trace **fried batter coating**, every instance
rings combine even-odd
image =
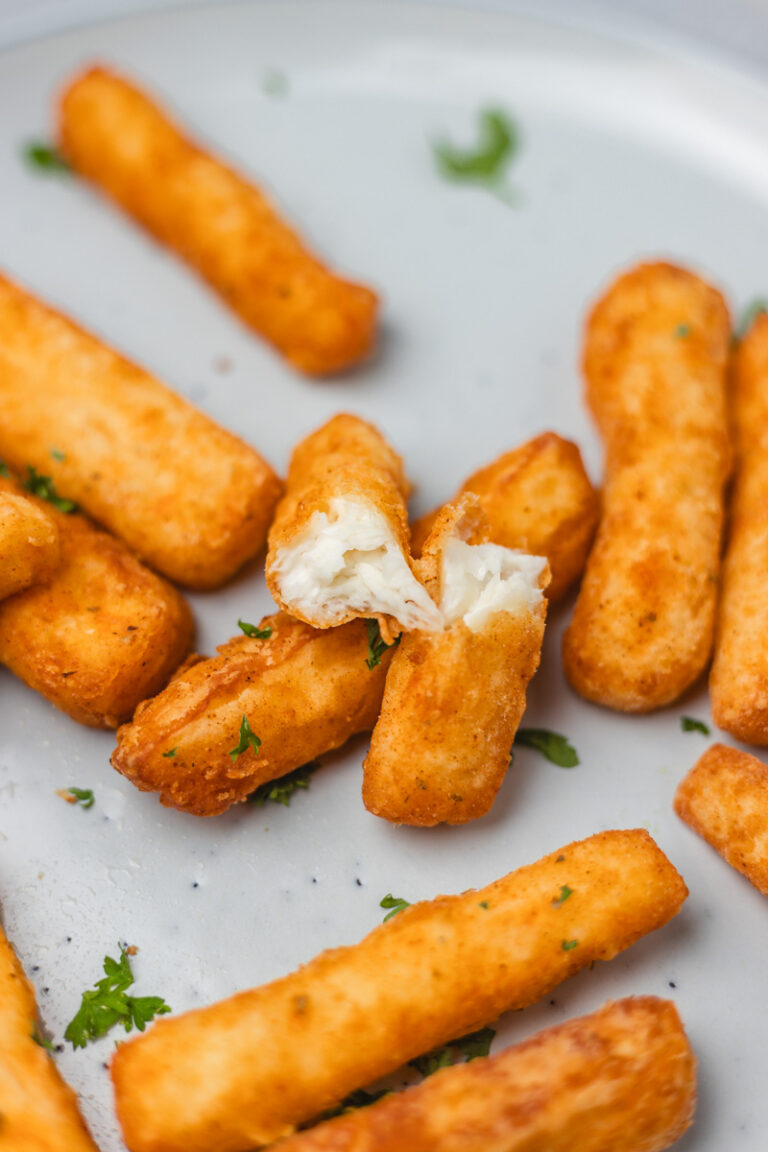
[[[78,515],[67,515],[36,498],[30,498],[55,519],[60,543],[60,564],[48,581],[0,602],[0,662],[78,722],[95,727],[114,727],[128,719],[141,701],[164,686],[189,649],[193,627],[190,609],[176,589],[140,563],[122,543]],[[15,489],[12,480],[0,477],[0,496]]]
[[[240,636],[219,647],[217,657],[196,662],[180,673],[158,696],[140,705],[132,721],[117,732],[118,745],[112,757],[112,766],[143,791],[157,791],[162,804],[202,816],[216,815],[242,800],[263,783],[279,777],[344,744],[354,734],[370,730],[376,722],[384,689],[384,680],[391,653],[385,652],[378,667],[367,668],[368,644],[365,625],[357,620],[336,629],[317,630],[280,612],[263,620],[259,628],[272,630],[265,640]],[[256,752],[252,746],[233,759],[243,715],[261,743]]]
[[[382,708],[364,765],[363,798],[367,810],[392,822],[423,826],[463,823],[484,815],[491,807],[509,766],[510,750],[525,707],[527,685],[538,667],[546,617],[545,587],[549,577],[547,561],[488,543],[488,521],[476,496],[466,493],[455,505],[447,505],[438,515],[416,568],[447,621],[444,632],[413,632],[403,635],[387,677]]]
[[[34,992],[12,948],[0,929],[0,1152],[99,1152],[79,1112],[76,1095],[63,1081],[52,1058],[35,1038],[38,1034],[37,1011]]]
[[[53,479],[57,489],[117,535],[150,564],[177,582],[196,588],[217,588],[262,548],[282,485],[270,467],[257,453],[147,373],[4,278],[0,279],[0,456],[20,474],[30,465]],[[59,450],[53,458],[51,443]]]
[[[438,629],[443,625],[439,611],[414,574],[410,551],[406,501],[410,488],[400,458],[374,426],[353,415],[340,413],[299,443],[292,456],[286,488],[270,531],[266,570],[268,586],[278,604],[290,614],[320,629],[335,626],[357,617],[378,618],[387,643],[403,628]]]
[[[34,503],[24,495],[6,488],[0,488],[0,600],[12,595],[49,577],[59,563],[59,543],[58,530],[53,516],[44,508]]]
[[[729,313],[720,294],[701,279],[670,264],[642,264],[619,278],[595,307],[587,325],[584,359],[588,402],[606,445],[606,473],[602,518],[563,648],[564,668],[573,687],[586,698],[620,711],[647,712],[673,702],[704,670],[712,648],[723,520],[723,490],[730,464],[725,384],[730,335]]]
[[[132,84],[105,68],[95,67],[78,76],[63,94],[59,110],[59,143],[70,164],[160,241],[174,250],[208,282],[243,320],[273,345],[300,371],[316,376],[342,370],[369,354],[375,340],[378,299],[372,290],[337,277],[309,252],[296,233],[282,220],[260,189],[186,138],[158,105]]]
[[[551,432],[545,432],[501,456],[469,477],[456,494],[455,501],[464,493],[475,493],[490,523],[490,538],[493,543],[548,558],[553,577],[545,593],[550,603],[561,599],[582,573],[599,518],[599,498],[586,473],[577,445]],[[412,529],[412,552],[419,554],[439,512],[435,510],[416,521]]]
[[[765,580],[768,569],[768,316],[760,314],[737,348],[732,363],[730,396],[737,469],[730,505],[728,543],[723,565],[722,589],[719,605],[714,657],[709,684],[714,723],[749,744],[768,745],[768,653],[765,641],[768,630],[768,587]]]
[[[680,818],[717,850],[730,865],[747,877],[760,892],[768,897],[768,768],[754,756],[720,744],[715,744],[704,753],[678,787],[675,797],[675,810]]]
[[[300,1133],[277,1145],[275,1152],[434,1152],[664,1152],[692,1123],[696,1097],[696,1061],[674,1004],[654,997],[636,997],[610,1003],[597,1012],[550,1028],[498,1055],[443,1069],[418,1085]]]
[[[688,893],[683,881],[646,831],[607,831],[568,846],[483,888],[413,905],[369,934],[358,945],[326,951],[288,976],[205,1008],[158,1021],[145,1036],[121,1044],[111,1064],[119,1120],[130,1152],[241,1152],[266,1145],[338,1104],[352,1090],[371,1083],[428,1050],[490,1023],[502,1012],[532,1004],[554,986],[596,960],[607,960],[674,916]],[[558,899],[565,884],[573,891],[566,901]]]

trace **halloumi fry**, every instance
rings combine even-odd
[[[749,744],[768,745],[768,655],[765,639],[768,629],[768,448],[768,316],[761,313],[737,347],[732,363],[730,398],[737,467],[729,514],[729,537],[723,565],[722,590],[719,603],[714,657],[709,684],[714,723]]]
[[[262,548],[282,485],[270,467],[255,451],[147,373],[4,278],[0,279],[0,456],[20,474],[30,465],[52,478],[58,490],[118,536],[151,565],[178,582],[196,588],[214,588],[225,581]]]
[[[370,731],[378,716],[390,653],[385,651],[377,668],[367,667],[368,645],[364,623],[356,620],[337,629],[318,630],[280,613],[263,619],[259,628],[272,631],[264,640],[239,636],[220,646],[216,657],[195,662],[179,674],[159,695],[138,707],[132,722],[119,730],[111,765],[143,791],[157,791],[162,804],[202,816],[212,816],[243,800],[261,784],[281,776],[338,747],[358,732]],[[260,743],[232,758],[244,716]]]
[[[439,611],[414,574],[410,552],[406,500],[410,489],[399,457],[374,426],[353,415],[339,414],[302,441],[293,452],[284,496],[279,505],[270,531],[266,570],[268,586],[278,604],[288,613],[320,629],[338,625],[357,617],[378,617],[386,641],[402,629],[438,629],[443,625]]]
[[[59,563],[59,536],[56,522],[48,510],[31,501],[24,494],[0,487],[0,600],[12,595],[49,577]]]
[[[442,1152],[663,1152],[686,1131],[692,1121],[696,1098],[696,1061],[674,1004],[654,997],[636,997],[610,1003],[597,1012],[554,1026],[499,1054],[441,1070],[418,1085],[297,1134],[276,1146],[276,1152]]]
[[[204,277],[242,319],[278,349],[299,370],[314,375],[336,372],[349,366],[369,353],[375,341],[377,296],[369,289],[337,277],[309,252],[297,234],[282,220],[261,190],[184,136],[161,108],[136,87],[106,68],[94,67],[76,78],[62,96],[59,112],[59,146],[72,166]]]
[[[720,744],[715,744],[704,753],[678,787],[675,797],[675,810],[680,818],[709,843],[734,868],[746,876],[761,893],[768,896],[768,767],[754,756]]]
[[[526,688],[539,664],[547,608],[543,592],[549,577],[548,561],[488,543],[488,522],[477,497],[467,493],[454,505],[447,505],[438,516],[416,567],[446,620],[443,632],[407,632],[395,653],[387,677],[382,708],[364,765],[363,798],[367,810],[392,822],[412,825],[459,824],[482,816],[490,809],[507,771],[513,739],[525,708]]]
[[[676,266],[661,264],[641,265],[619,278],[595,307],[587,325],[584,358],[588,402],[606,444],[606,472],[602,518],[563,648],[564,670],[573,687],[586,698],[620,711],[647,712],[673,702],[704,671],[712,649],[724,506],[723,492],[730,461],[725,383],[731,329],[727,308],[720,294],[704,281]]]
[[[599,517],[599,498],[586,473],[577,445],[551,432],[545,432],[501,456],[469,477],[456,494],[454,501],[467,492],[477,495],[490,523],[490,540],[495,544],[548,558],[553,577],[545,593],[550,603],[561,599],[583,571]],[[415,555],[420,553],[440,511],[436,510],[415,521],[412,530],[412,550]]]
[[[61,562],[45,584],[37,585],[0,602],[0,664],[4,664],[22,680],[76,720],[93,727],[114,727],[128,719],[141,701],[164,686],[189,649],[193,627],[189,607],[175,588],[141,564],[122,543],[94,526],[81,516],[65,514],[33,497],[34,504],[50,511],[58,528]],[[15,490],[12,480],[0,477],[0,494]]]
[[[37,1010],[34,993],[13,950],[0,928],[0,1152],[99,1152],[79,1112],[76,1095],[63,1081],[52,1058],[38,1040]]]
[[[118,1115],[130,1152],[239,1152],[268,1144],[339,1103],[351,1090],[371,1083],[428,1050],[489,1023],[502,1012],[532,1004],[558,983],[595,961],[609,959],[674,916],[688,893],[683,880],[646,832],[639,830],[605,832],[568,846],[483,888],[414,905],[373,931],[360,944],[324,952],[289,976],[200,1010],[158,1021],[146,1035],[120,1045],[111,1063]],[[560,898],[566,884],[572,895]]]

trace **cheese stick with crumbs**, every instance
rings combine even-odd
[[[76,1095],[63,1081],[52,1057],[40,1042],[35,995],[11,946],[0,928],[0,1152],[99,1152],[79,1112]]]
[[[525,707],[527,685],[538,667],[546,617],[546,602],[543,591],[549,578],[548,561],[488,543],[488,522],[477,497],[467,493],[454,505],[447,505],[438,516],[416,568],[446,621],[443,632],[407,632],[394,655],[386,682],[383,703],[364,765],[363,798],[367,810],[392,822],[413,825],[458,824],[483,816],[491,807],[509,766],[510,750]]]
[[[744,875],[764,895],[768,896],[768,767],[753,755],[716,743],[704,753],[678,787],[675,797],[675,810],[680,818],[709,843],[731,866]]]
[[[270,467],[255,451],[147,373],[15,285],[0,276],[0,457],[22,474],[31,466],[52,479],[58,491],[122,539],[142,558],[175,581],[196,588],[217,588],[262,548],[282,485]]]
[[[263,1147],[338,1104],[352,1090],[371,1083],[428,1050],[488,1024],[501,1013],[534,1003],[560,982],[598,960],[608,960],[676,915],[688,892],[681,877],[644,830],[604,832],[568,846],[483,888],[415,904],[373,931],[357,945],[326,951],[288,976],[203,1009],[157,1022],[145,1036],[122,1043],[111,1063],[118,1117],[130,1152],[238,1152]]]
[[[696,1098],[696,1061],[674,1004],[654,997],[637,997],[606,1004],[601,1010],[548,1029],[499,1054],[441,1070],[418,1085],[300,1133],[276,1145],[275,1152],[446,1152],[664,1152],[686,1131],[692,1122]]]
[[[467,492],[476,494],[489,520],[491,543],[548,558],[552,577],[545,594],[551,603],[561,599],[583,571],[599,517],[599,498],[586,473],[577,445],[551,432],[545,432],[501,456],[469,477],[461,487],[454,500]],[[440,511],[436,510],[415,521],[412,531],[412,552],[419,555]]]
[[[242,320],[277,348],[295,368],[314,376],[345,369],[370,353],[375,340],[377,297],[370,289],[337,277],[310,253],[292,228],[283,221],[260,189],[183,135],[162,108],[131,83],[101,66],[78,75],[64,93],[59,107],[59,142],[67,161],[162,243],[174,250],[212,286]]]
[[[236,637],[218,648],[218,656],[196,662],[181,671],[159,695],[141,705],[130,723],[119,729],[111,765],[141,790],[158,792],[162,804],[202,816],[212,816],[243,800],[260,785],[277,778],[344,744],[351,736],[372,729],[379,712],[390,652],[384,652],[377,667],[368,668],[369,649],[365,624],[357,620],[336,629],[318,630],[280,613],[260,621],[264,638]],[[256,739],[234,757],[244,716]]]
[[[56,570],[60,555],[58,529],[54,518],[48,511],[31,500],[25,494],[0,486],[0,600],[45,580]],[[0,470],[0,478],[4,475],[2,466]]]
[[[266,571],[268,586],[278,604],[288,613],[320,629],[338,625],[357,617],[378,618],[386,641],[403,629],[438,630],[442,625],[441,613],[415,575],[409,549],[410,536],[406,508],[409,487],[400,458],[374,426],[351,414],[338,414],[294,448],[286,488],[270,531]]]
[[[620,277],[596,305],[587,324],[584,359],[588,403],[606,445],[606,471],[602,518],[563,646],[564,669],[571,684],[585,698],[622,712],[648,712],[675,701],[704,671],[712,650],[724,511],[724,489],[730,462],[726,393],[726,371],[730,341],[730,319],[722,295],[697,276],[670,264],[642,264]]]
[[[0,602],[0,662],[75,720],[93,727],[115,727],[130,717],[138,704],[150,694],[161,690],[185,656],[191,643],[193,625],[189,607],[176,589],[139,562],[123,543],[98,529],[80,515],[64,513],[37,498],[29,498],[56,521],[60,548],[60,563],[47,581]],[[12,479],[0,477],[0,496],[18,491]]]
[[[768,568],[768,316],[760,314],[736,349],[732,360],[730,401],[737,470],[730,503],[728,543],[723,563],[723,583],[719,604],[714,656],[709,683],[713,720],[721,728],[749,744],[768,745],[768,651],[764,640],[768,629],[768,586],[765,579]]]

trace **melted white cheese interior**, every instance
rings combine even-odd
[[[491,614],[502,611],[521,614],[529,611],[542,601],[543,593],[538,583],[547,563],[545,558],[532,556],[493,544],[470,545],[458,539],[449,539],[442,550],[441,577],[441,607],[447,627],[461,618],[474,633],[481,630]]]
[[[330,501],[329,513],[315,512],[304,531],[289,546],[280,550],[274,566],[285,602],[318,623],[331,624],[350,610],[366,616],[381,614],[392,616],[406,629],[437,630],[442,629],[442,615],[426,590],[414,576],[385,518],[370,505],[343,498]]]

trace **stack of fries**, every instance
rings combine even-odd
[[[612,709],[644,713],[672,703],[712,665],[710,683],[715,721],[738,738],[768,746],[768,538],[763,510],[768,501],[768,317],[759,317],[731,356],[729,313],[720,292],[686,270],[658,262],[633,268],[611,285],[588,319],[584,353],[587,400],[606,445],[606,474],[601,499],[586,475],[577,446],[548,431],[474,472],[448,503],[409,527],[405,465],[379,429],[354,414],[337,414],[295,447],[285,485],[262,456],[141,369],[6,278],[0,282],[0,662],[81,724],[118,729],[113,768],[169,807],[210,817],[362,732],[372,734],[361,786],[367,810],[397,825],[461,824],[488,813],[501,785],[541,651],[547,614],[583,576],[562,652],[567,678],[581,696]],[[130,1152],[243,1152],[277,1142],[287,1152],[478,1152],[659,1150],[667,1148],[691,1123],[695,1099],[695,1061],[673,1004],[648,997],[624,1000],[361,1109],[322,1119],[352,1094],[428,1051],[534,1002],[583,967],[609,959],[676,915],[688,892],[681,877],[646,832],[608,831],[568,846],[479,890],[414,905],[354,946],[324,953],[295,973],[207,1008],[164,1021],[114,1053],[111,1067],[118,1113]],[[149,97],[105,68],[94,68],[75,80],[60,101],[59,141],[68,163],[203,275],[241,317],[301,371],[314,375],[341,371],[368,355],[375,343],[376,295],[326,270],[253,185],[187,139]],[[0,1148],[94,1149],[71,1093],[38,1043],[35,997],[10,946],[0,934]],[[677,791],[676,811],[768,896],[768,769],[750,755],[717,745],[706,754]],[[217,589],[266,546],[266,581],[280,609],[206,658],[192,654],[193,616],[177,587]],[[722,580],[726,482],[735,475]]]

